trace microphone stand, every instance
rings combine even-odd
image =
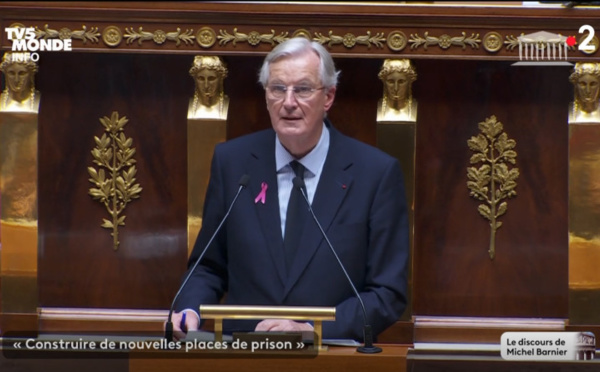
[[[364,345],[357,348],[357,352],[373,354],[382,352],[382,349],[373,344],[373,335],[371,325],[369,324],[365,306],[359,293],[353,283],[342,262],[341,261],[327,235],[316,217],[305,192],[305,185],[303,180],[296,176],[293,180],[294,187],[299,187],[302,194],[308,206],[308,209],[313,219],[316,223],[321,233],[342,270],[361,306],[364,322],[363,332],[364,340]]]
[[[177,300],[188,281],[205,254],[208,248],[211,244],[229,215],[235,203],[241,192],[249,183],[249,176],[245,174],[241,178],[239,182],[239,187],[237,193],[232,201],[228,210],[213,234],[190,270],[175,296],[172,302],[165,327],[165,337],[168,342],[173,341],[173,326],[172,317],[175,305]]]

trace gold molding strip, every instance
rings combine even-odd
[[[131,147],[133,139],[125,137],[123,128],[129,120],[125,117],[119,118],[119,114],[115,110],[110,117],[99,118],[106,131],[101,138],[94,137],[96,147],[91,152],[94,159],[93,162],[99,166],[98,170],[92,167],[88,167],[88,173],[92,177],[88,180],[97,187],[89,188],[89,195],[103,204],[112,217],[112,221],[104,219],[101,227],[113,230],[111,234],[113,238],[113,247],[116,251],[119,245],[118,234],[118,226],[124,226],[126,216],[121,214],[129,202],[140,197],[142,189],[136,182],[135,175],[137,170],[135,165],[136,161],[133,157],[136,149]],[[109,174],[107,179],[105,168]]]
[[[235,46],[237,42],[248,42],[250,45],[255,46],[261,43],[268,43],[272,45],[276,42],[281,43],[288,39],[288,32],[283,32],[278,35],[275,35],[275,31],[271,29],[271,34],[261,34],[256,31],[251,31],[249,34],[239,33],[237,27],[233,29],[233,34],[229,34],[226,30],[219,30],[220,35],[217,37],[219,41],[219,45],[225,45],[231,42]]]
[[[38,311],[41,320],[86,320],[109,321],[126,321],[149,322],[164,322],[168,314],[168,310],[125,309],[89,308],[71,308],[41,307]]]
[[[333,35],[333,31],[329,31],[329,36],[325,36],[320,33],[315,33],[315,37],[313,40],[323,44],[327,43],[329,47],[339,44],[343,44],[347,48],[353,48],[356,44],[365,45],[370,49],[372,44],[379,48],[383,48],[383,44],[386,40],[383,33],[378,33],[374,36],[371,36],[371,31],[367,31],[367,34],[362,36],[356,36],[351,33],[347,33],[343,36]]]
[[[416,49],[422,45],[426,51],[429,45],[437,45],[443,49],[447,49],[454,45],[455,46],[460,46],[464,50],[468,44],[473,49],[478,49],[481,41],[479,38],[479,34],[472,33],[471,37],[467,37],[465,32],[461,32],[462,36],[453,37],[449,35],[444,34],[439,37],[432,36],[426,31],[423,38],[416,34],[411,34],[410,36],[409,43],[411,43],[411,49]]]
[[[153,41],[156,45],[161,45],[168,41],[174,41],[177,48],[183,43],[190,45],[197,44],[203,49],[211,48],[217,41],[221,47],[230,44],[245,43],[254,46],[264,43],[275,45],[290,39],[289,32],[285,31],[278,33],[271,28],[271,33],[263,34],[254,30],[247,33],[238,32],[238,27],[234,27],[232,34],[223,29],[219,29],[219,36],[212,27],[204,26],[199,28],[196,33],[193,28],[183,30],[177,26],[176,31],[168,32],[159,29],[154,31],[144,31],[143,26],[125,28],[125,34],[118,26],[107,26],[101,34],[98,27],[89,27],[83,24],[81,30],[74,30],[64,27],[59,30],[51,29],[47,23],[42,29],[35,25],[36,39],[75,39],[82,40],[85,45],[87,42],[98,43],[101,37],[107,47],[117,47],[124,37],[127,45],[131,45],[137,40],[139,46],[146,41]],[[460,36],[452,36],[445,34],[439,36],[430,36],[429,31],[425,31],[422,38],[419,33],[411,34],[408,40],[402,31],[396,30],[387,33],[378,31],[374,36],[370,30],[364,35],[357,36],[350,32],[338,36],[331,30],[326,34],[315,32],[313,38],[306,29],[298,29],[290,37],[303,36],[330,47],[340,44],[350,49],[358,45],[363,45],[369,48],[373,46],[380,49],[387,43],[388,48],[393,52],[400,52],[410,42],[410,49],[415,50],[422,46],[426,51],[429,46],[436,45],[443,50],[447,50],[452,46],[458,46],[465,50],[467,46],[478,50],[481,43],[487,52],[496,53],[504,46],[506,51],[513,51],[519,44],[518,38],[513,35],[505,35],[503,41],[501,33],[494,31],[486,32],[482,42],[478,33],[473,33],[469,36],[463,31]],[[587,55],[594,54],[600,47],[599,38],[595,36],[591,44],[596,47],[593,51],[581,51]],[[577,51],[577,46],[569,46],[568,51]],[[11,27],[26,27],[20,23],[15,23]]]
[[[503,125],[494,115],[479,124],[480,134],[472,137],[467,142],[469,149],[476,153],[470,157],[470,164],[483,163],[480,167],[467,167],[468,185],[471,196],[484,202],[478,206],[479,213],[488,220],[491,230],[489,250],[490,260],[495,258],[495,240],[496,232],[503,224],[497,219],[507,212],[507,202],[502,200],[516,196],[516,180],[520,174],[518,168],[509,169],[507,162],[515,166],[517,154],[514,150],[517,141],[508,138],[507,134],[503,132]]]
[[[36,39],[54,39],[58,38],[62,40],[69,39],[75,39],[82,40],[85,45],[87,41],[94,43],[98,43],[100,35],[98,31],[98,27],[92,27],[88,30],[86,25],[82,25],[82,30],[73,31],[66,27],[59,30],[50,29],[47,23],[46,25],[45,23],[44,30],[40,30],[36,25],[35,29]]]
[[[141,47],[143,41],[151,40],[160,45],[166,42],[167,40],[176,42],[176,46],[180,45],[182,40],[186,45],[194,43],[195,37],[193,34],[193,29],[189,29],[182,33],[181,28],[177,28],[177,30],[173,32],[165,32],[161,30],[157,30],[153,32],[144,31],[141,25],[136,33],[133,27],[129,28],[125,28],[125,32],[124,36],[127,40],[126,43],[131,44],[138,39],[138,43]]]

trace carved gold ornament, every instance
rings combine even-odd
[[[56,39],[56,38],[64,40],[67,39],[75,39],[82,40],[85,45],[87,41],[94,43],[98,43],[100,34],[97,27],[92,27],[88,30],[85,25],[82,26],[82,30],[77,30],[73,31],[67,28],[63,28],[59,30],[50,29],[47,23],[44,27],[44,30],[40,30],[36,25],[35,29],[36,39]]]
[[[365,45],[370,49],[372,45],[374,45],[379,48],[383,48],[383,44],[386,40],[383,33],[378,33],[374,36],[371,36],[371,32],[368,30],[366,35],[358,36],[348,33],[343,36],[334,35],[333,31],[329,31],[328,36],[326,36],[320,33],[315,33],[315,37],[313,40],[318,42],[321,44],[325,44],[327,43],[329,47],[339,44],[343,44],[347,48],[353,48],[356,44]]]
[[[160,45],[167,41],[175,41],[177,46],[179,46],[182,40],[186,45],[193,44],[195,37],[193,34],[193,30],[187,30],[182,33],[181,28],[177,28],[176,31],[170,32],[166,32],[161,30],[157,30],[153,32],[144,31],[141,25],[136,32],[133,28],[125,28],[125,38],[127,39],[126,43],[130,44],[137,40],[139,45],[142,45],[143,41],[151,40]]]
[[[216,33],[212,28],[208,27],[204,27],[200,29],[196,35],[196,40],[200,46],[204,48],[208,48],[212,47],[215,43],[217,39],[216,38]]]
[[[422,45],[426,51],[429,45],[437,45],[443,49],[447,49],[451,46],[459,46],[465,49],[467,45],[474,49],[478,49],[481,41],[479,38],[479,34],[473,34],[469,37],[467,37],[465,32],[462,32],[462,36],[452,37],[446,34],[442,35],[439,37],[429,36],[428,32],[424,32],[424,37],[421,37],[417,34],[411,34],[409,41],[411,44],[411,49],[416,49]]]
[[[283,32],[278,35],[275,35],[275,31],[271,29],[271,34],[261,34],[256,31],[251,31],[249,34],[239,33],[237,28],[234,27],[233,34],[229,34],[226,30],[219,30],[220,35],[217,36],[220,45],[225,45],[231,41],[235,47],[237,42],[247,42],[251,45],[255,46],[261,43],[268,43],[272,45],[276,43],[281,43],[288,39],[287,36],[289,32]]]
[[[388,47],[393,51],[399,51],[403,50],[406,46],[408,41],[405,34],[403,32],[399,31],[393,31],[388,35],[387,42]]]
[[[516,142],[508,137],[506,133],[502,133],[503,125],[494,115],[479,124],[480,133],[467,141],[468,147],[476,153],[470,157],[470,164],[482,164],[478,167],[467,167],[468,185],[471,196],[484,202],[478,206],[479,213],[488,220],[491,229],[490,242],[488,252],[491,260],[495,258],[495,238],[497,229],[501,227],[502,222],[498,221],[499,217],[507,212],[507,203],[505,199],[516,196],[516,180],[520,174],[518,168],[509,168],[509,163],[515,166],[517,154],[514,150]]]
[[[115,26],[107,26],[103,31],[102,35],[102,39],[105,44],[110,47],[114,47],[118,46],[121,42],[123,38],[123,35],[119,27]]]
[[[311,39],[311,36],[310,31],[309,31],[305,29],[298,29],[292,34],[292,38],[299,37],[303,37],[309,40]]]
[[[117,250],[119,245],[118,234],[118,226],[125,226],[125,214],[121,215],[124,211],[127,204],[133,200],[139,198],[142,190],[135,177],[137,171],[135,165],[136,161],[133,157],[136,151],[132,146],[132,139],[125,136],[123,129],[129,120],[125,117],[120,118],[117,111],[112,113],[111,118],[105,117],[99,119],[106,131],[101,138],[94,137],[96,146],[91,152],[94,159],[93,161],[99,168],[88,167],[88,172],[91,177],[89,181],[96,186],[89,189],[89,195],[103,204],[111,216],[111,220],[103,219],[102,228],[112,229],[113,249]]]
[[[498,51],[502,48],[503,44],[502,36],[498,32],[492,31],[493,32],[489,32],[484,36],[483,41],[483,46],[485,50],[489,52],[494,53]]]
[[[312,40],[322,44],[326,44],[330,47],[334,45],[342,44],[347,48],[352,48],[356,45],[366,45],[369,49],[373,45],[381,49],[385,40],[384,33],[378,33],[372,37],[370,30],[364,35],[356,36],[350,32],[342,36],[334,34],[332,30],[326,35],[319,33],[315,33]],[[239,42],[246,42],[253,46],[259,45],[261,43],[268,43],[272,45],[279,44],[289,39],[289,32],[282,32],[277,35],[273,29],[270,34],[262,34],[256,31],[251,31],[247,34],[238,32],[238,28],[234,28],[232,34],[224,30],[219,30],[218,40],[220,45],[225,45],[231,42],[234,46]],[[310,33],[306,30],[301,29],[296,31],[293,36],[300,36],[310,38]]]

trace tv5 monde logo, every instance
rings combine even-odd
[[[38,51],[72,51],[72,39],[46,39],[44,38],[38,39],[34,28],[30,27],[6,27],[5,30],[8,38],[12,43],[13,59],[26,62],[30,60],[36,62],[39,60],[39,56]]]
[[[586,24],[581,26],[578,31],[581,36],[581,42],[578,43],[578,36],[564,36],[557,34],[542,31],[526,35],[522,35],[517,38],[519,49],[519,62],[514,63],[513,66],[558,66],[563,65],[572,66],[572,63],[567,62],[568,56],[568,52],[573,50],[575,46],[577,50],[587,54],[591,54],[597,51],[599,47],[598,38],[595,37],[595,29],[590,25]]]

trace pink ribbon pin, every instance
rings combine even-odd
[[[259,201],[263,204],[265,204],[266,196],[266,192],[268,188],[268,187],[267,183],[263,182],[261,184],[261,190],[260,192],[255,199],[255,204],[259,202]]]

